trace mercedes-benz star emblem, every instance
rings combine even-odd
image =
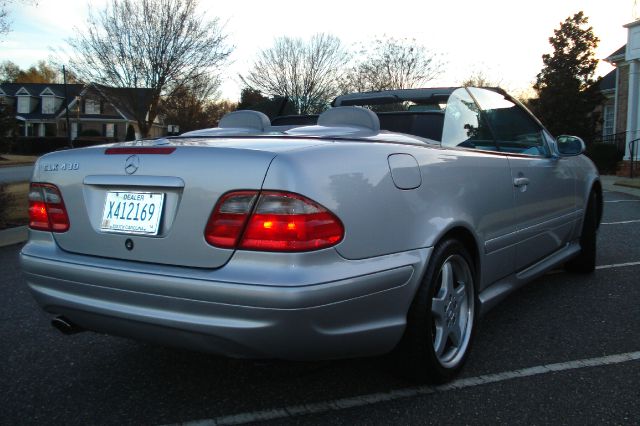
[[[138,169],[140,165],[140,161],[138,156],[136,155],[131,155],[126,159],[125,164],[125,172],[129,175],[134,174]]]

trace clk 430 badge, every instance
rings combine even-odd
[[[65,162],[61,163],[43,163],[41,166],[41,170],[50,172],[61,171],[75,170],[79,170],[79,163],[75,162]]]

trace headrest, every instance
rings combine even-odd
[[[378,117],[375,113],[368,109],[355,106],[345,106],[343,107],[336,107],[329,109],[321,114],[318,118],[317,124],[320,126],[331,127],[360,127],[368,129],[378,133],[380,129],[380,125]]]
[[[271,125],[268,117],[261,112],[249,110],[240,110],[238,111],[231,112],[223,116],[218,125],[219,128],[245,128],[254,129],[262,132]]]

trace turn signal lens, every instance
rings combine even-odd
[[[55,232],[66,232],[70,226],[68,215],[60,191],[55,185],[42,183],[32,183],[30,186],[29,197],[29,226],[31,229]]]
[[[224,195],[214,210],[205,231],[205,239],[212,245],[223,248],[235,248],[249,250],[272,251],[287,251],[291,252],[316,250],[332,246],[340,242],[344,235],[344,228],[340,220],[324,207],[301,195],[277,191],[264,191],[258,196],[258,191],[238,191]]]

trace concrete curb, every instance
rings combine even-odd
[[[620,177],[616,176],[602,175],[601,179],[603,190],[608,191],[623,193],[640,197],[640,188],[637,188],[628,186],[624,186],[624,181]]]
[[[12,245],[25,242],[28,238],[28,230],[27,226],[21,226],[0,231],[0,247]]]

